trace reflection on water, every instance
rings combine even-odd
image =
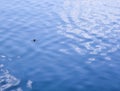
[[[5,0],[0,2],[0,91],[63,91],[101,91],[101,89],[104,91],[120,91],[120,86],[119,88],[120,80],[120,75],[119,71],[120,69],[119,65],[120,65],[119,59],[120,53],[120,7],[120,0],[113,1],[115,0],[73,0],[33,0],[35,1],[25,0],[22,1],[18,0],[13,0],[11,1]]]
[[[8,70],[4,69],[4,65],[2,63],[0,66],[0,91],[6,91],[8,89],[9,90],[14,87],[18,87],[16,86],[21,82],[19,80],[10,74]],[[21,89],[22,88],[18,88],[16,89]],[[19,90],[17,90],[17,91],[18,91]]]

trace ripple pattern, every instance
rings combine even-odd
[[[2,0],[0,4],[0,91],[101,91],[101,89],[104,91],[120,91],[120,66],[119,68],[120,62],[120,21],[120,0],[113,1],[115,0],[54,0],[11,0]]]

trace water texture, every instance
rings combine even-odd
[[[102,91],[120,91],[120,36],[120,0],[0,0],[0,91]]]

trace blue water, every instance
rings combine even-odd
[[[120,0],[0,0],[0,91],[120,91]]]

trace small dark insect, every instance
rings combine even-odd
[[[36,39],[33,39],[33,42],[36,42]]]

